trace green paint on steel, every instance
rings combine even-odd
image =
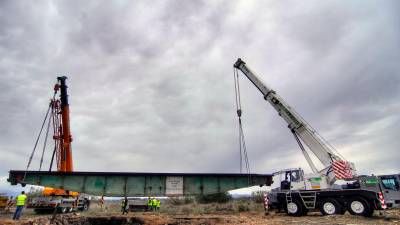
[[[116,196],[157,196],[180,195],[188,195],[211,194],[224,192],[235,189],[258,185],[270,185],[272,182],[272,175],[268,174],[219,174],[211,173],[207,174],[193,173],[188,174],[182,173],[124,173],[102,172],[78,172],[68,173],[54,172],[32,171],[11,171],[8,180],[11,184],[29,184],[64,189],[93,195]]]

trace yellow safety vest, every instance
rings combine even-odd
[[[18,195],[16,201],[16,206],[23,206],[25,205],[25,201],[27,197],[25,194],[20,194],[22,195]]]

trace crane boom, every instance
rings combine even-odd
[[[59,149],[60,147],[60,166],[59,170],[65,172],[73,172],[73,166],[71,146],[72,139],[70,129],[69,107],[67,89],[66,81],[67,77],[63,76],[56,79],[59,81],[61,106],[61,118],[62,122],[61,124],[62,132],[60,144]]]
[[[287,123],[289,128],[292,132],[298,142],[307,161],[314,173],[319,173],[326,172],[331,166],[334,161],[344,160],[339,156],[333,153],[333,149],[327,144],[325,140],[320,137],[314,129],[303,119],[272,89],[266,85],[247,67],[246,63],[239,58],[234,65],[234,67],[242,71],[246,76],[260,91],[263,95],[265,100],[269,102],[278,113]],[[302,145],[301,141],[303,141],[318,159],[323,164],[324,168],[318,171],[315,165]]]

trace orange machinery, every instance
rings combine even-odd
[[[73,172],[73,164],[71,146],[72,138],[70,129],[69,106],[66,81],[67,77],[63,76],[57,78],[57,83],[54,87],[54,96],[50,104],[52,112],[51,116],[53,127],[54,133],[53,138],[55,142],[55,151],[54,149],[51,165],[52,165],[54,159],[54,155],[56,156],[57,166],[57,171],[62,172]],[[49,187],[45,187],[43,191],[43,195],[48,196],[54,195],[58,195],[71,196],[75,197],[80,193],[67,191],[62,189],[54,189]],[[60,98],[58,99],[55,98],[59,90],[60,92]]]

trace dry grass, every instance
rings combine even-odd
[[[223,204],[218,203],[204,204],[199,204],[191,203],[187,204],[175,205],[170,202],[162,205],[161,212],[134,212],[127,215],[121,215],[119,202],[107,202],[104,209],[101,209],[97,203],[93,202],[90,211],[81,213],[66,214],[58,215],[57,220],[59,225],[76,224],[100,224],[98,223],[83,223],[91,219],[100,219],[102,218],[106,220],[119,219],[143,221],[143,224],[194,224],[198,225],[203,224],[212,224],[229,225],[233,224],[274,225],[283,224],[288,225],[311,224],[325,225],[332,224],[400,224],[400,210],[388,210],[386,216],[388,219],[376,212],[372,218],[368,218],[353,216],[349,214],[332,216],[323,216],[318,212],[309,213],[309,215],[302,217],[292,217],[279,213],[271,213],[266,216],[263,212],[262,204],[253,202],[248,200],[233,201]],[[52,215],[34,215],[31,210],[25,210],[21,222],[15,223],[12,219],[12,213],[4,214],[0,214],[0,225],[4,224],[8,225],[15,224],[27,225],[38,224],[48,224]],[[116,225],[121,223],[112,223]]]
[[[249,212],[247,211],[256,212],[264,212],[263,204],[255,203],[251,201],[240,200],[234,201],[230,201],[227,203],[213,203],[205,204],[193,203],[177,205],[168,203],[162,205],[160,212],[173,215],[186,214],[201,214],[222,213],[227,214],[241,212]]]
[[[217,213],[230,214],[240,212],[264,212],[263,203],[256,203],[250,200],[232,200],[226,203],[216,203],[202,204],[195,202],[197,201],[179,200],[174,199],[168,201],[161,204],[160,213],[170,214],[171,215],[194,214],[208,214]],[[89,211],[83,214],[95,214],[104,212],[115,213],[121,211],[120,201],[109,201],[104,204],[103,209],[98,202],[92,202]]]

